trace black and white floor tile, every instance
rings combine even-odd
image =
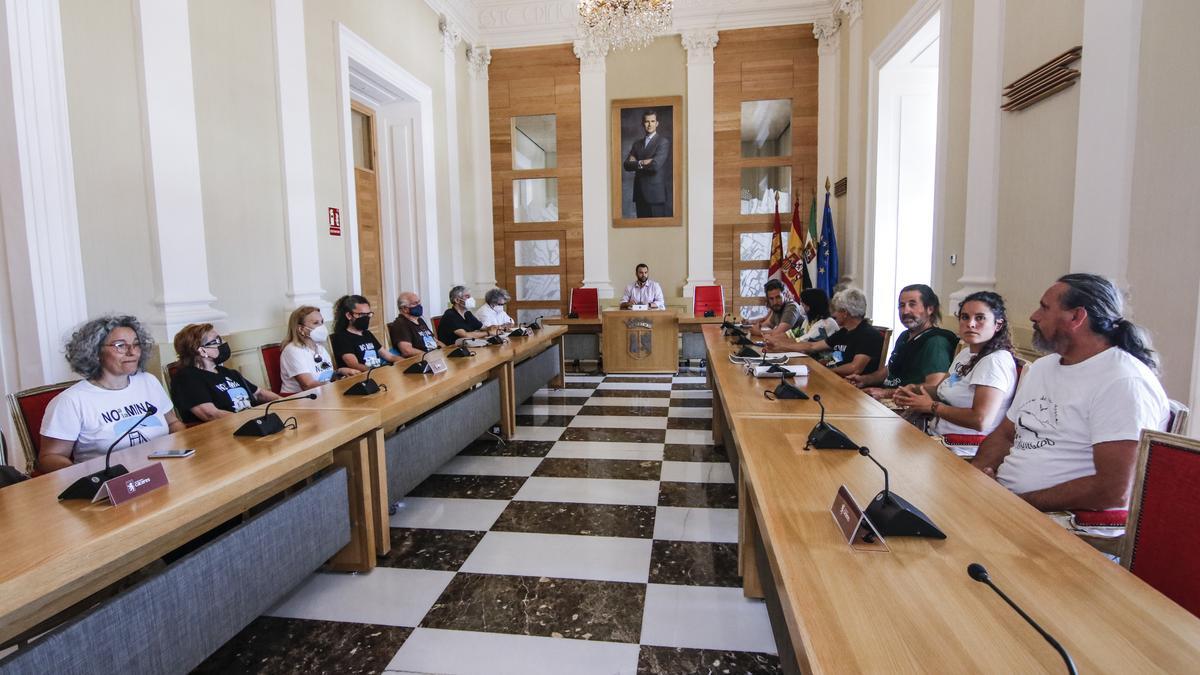
[[[369,575],[317,573],[215,653],[197,670],[205,672],[498,673],[775,673],[781,671],[764,603],[744,598],[737,572],[737,494],[727,457],[711,444],[712,397],[698,371],[669,376],[567,376],[567,388],[538,391],[518,408],[518,435],[505,445],[487,439],[475,442],[409,494],[391,519],[392,550]]]

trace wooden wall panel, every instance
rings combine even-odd
[[[497,280],[508,278],[510,252],[505,244],[509,233],[561,231],[565,241],[566,285],[568,289],[583,285],[581,145],[579,63],[570,44],[526,48],[493,50],[489,71],[489,113],[493,186],[494,246]],[[516,171],[512,169],[510,126],[512,116],[552,114],[556,116],[557,168],[544,170]],[[513,223],[513,179],[551,176],[558,179],[559,218],[557,222]],[[567,300],[564,296],[561,310],[565,316]]]
[[[737,295],[736,260],[738,253],[737,231],[771,230],[774,214],[745,216],[740,214],[741,169],[745,167],[791,165],[794,194],[799,194],[801,220],[807,227],[808,211],[813,192],[824,179],[816,176],[817,156],[818,46],[810,24],[719,32],[720,39],[714,51],[714,271],[717,281],[725,288],[726,306],[736,311],[733,302]],[[762,99],[792,99],[792,153],[789,158],[741,158],[740,131],[742,102]],[[790,224],[791,216],[790,212],[781,214],[785,229]]]

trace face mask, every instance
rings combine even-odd
[[[327,341],[328,335],[328,328],[323,324],[311,329],[309,335],[310,339],[318,343]]]
[[[231,349],[228,343],[221,343],[217,348],[217,356],[213,359],[215,364],[220,364],[226,362],[231,356]]]
[[[464,304],[467,309],[474,309],[476,306],[475,299],[472,297],[468,297],[464,299]]]
[[[371,317],[367,316],[361,316],[354,319],[351,324],[356,330],[363,331],[369,329]]]
[[[420,303],[409,308],[409,313],[412,317],[416,318],[420,318],[423,313],[423,307]]]

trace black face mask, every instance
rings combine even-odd
[[[352,320],[351,324],[356,330],[363,331],[367,330],[370,326],[371,316],[360,316]]]
[[[217,351],[217,355],[213,358],[214,364],[220,364],[226,362],[231,356],[231,349],[228,343],[223,342],[216,347]]]

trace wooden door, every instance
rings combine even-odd
[[[351,107],[357,217],[360,287],[357,292],[367,298],[374,312],[370,329],[379,340],[387,342],[387,332],[384,328],[387,309],[383,303],[379,189],[376,170],[376,122],[373,110],[352,101]]]

